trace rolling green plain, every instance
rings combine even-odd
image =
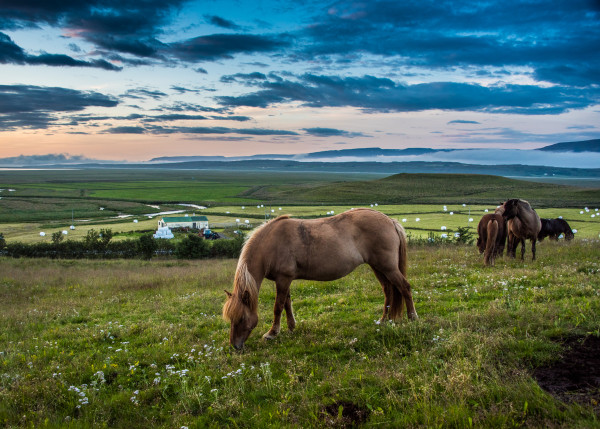
[[[300,217],[325,216],[354,207],[371,207],[400,220],[411,236],[450,233],[463,226],[475,226],[486,209],[492,211],[501,200],[517,197],[528,199],[542,217],[562,216],[578,231],[574,240],[538,243],[537,261],[530,261],[529,243],[525,261],[499,257],[495,267],[484,267],[476,246],[445,243],[409,245],[408,279],[411,283],[419,320],[379,323],[384,297],[371,269],[364,265],[343,279],[330,282],[294,281],[291,292],[298,327],[292,334],[284,329],[277,339],[265,342],[261,337],[271,323],[275,284],[264,281],[259,302],[260,321],[241,354],[228,348],[229,326],[220,316],[225,297],[223,289],[231,290],[236,260],[68,260],[0,258],[0,425],[7,427],[447,427],[600,427],[597,391],[554,396],[541,388],[534,375],[539,368],[556,363],[567,350],[567,343],[600,336],[600,219],[594,210],[600,207],[600,191],[525,182],[488,176],[431,175],[379,177],[359,175],[198,172],[153,172],[75,171],[0,172],[0,229],[7,241],[41,240],[39,231],[50,233],[76,225],[67,238],[77,238],[89,228],[128,232],[156,229],[157,216],[150,220],[145,214],[174,210],[206,215],[212,223],[228,224],[249,221],[253,226],[280,212]],[[182,203],[206,206],[203,210],[178,205]]]

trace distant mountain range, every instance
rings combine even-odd
[[[361,160],[370,161],[376,158],[381,161],[391,160],[396,157],[414,157],[426,155],[445,153],[460,153],[465,154],[480,153],[484,151],[492,151],[499,152],[503,150],[493,149],[444,149],[422,148],[390,149],[375,148],[364,148],[332,150],[293,155],[277,154],[266,154],[247,156],[235,156],[231,157],[219,156],[190,156],[160,157],[154,158],[149,161],[154,163],[175,162],[214,161],[234,161],[260,159],[309,161],[316,160],[330,160],[334,159],[343,160],[350,158],[355,158],[357,162]],[[532,150],[511,150],[515,152],[533,152],[537,151],[552,152],[571,152],[575,153],[588,152],[600,153],[600,139],[593,140],[558,143]]]
[[[154,158],[144,163],[108,162],[65,155],[24,156],[0,159],[0,167],[76,168],[150,168],[224,170],[352,172],[389,174],[400,173],[463,173],[534,177],[550,176],[600,178],[600,139],[584,141],[559,143],[533,150],[469,149],[445,149],[417,148],[397,149],[365,148],[332,150],[292,155],[270,154],[236,157],[214,156],[183,156]]]

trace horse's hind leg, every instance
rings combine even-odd
[[[399,268],[391,271],[385,272],[385,276],[396,289],[403,299],[401,300],[399,304],[401,310],[402,301],[405,303],[409,319],[417,319],[418,317],[414,304],[410,284],[405,277],[400,271]],[[393,316],[397,311],[394,309],[389,310]],[[392,304],[393,305],[398,305],[396,298]]]
[[[295,328],[296,323],[295,318],[293,313],[291,297],[290,292],[288,287],[288,291],[287,298],[285,304],[285,309],[288,329],[292,332]]]
[[[375,270],[373,270],[377,279],[380,283],[385,296],[384,301],[383,313],[380,321],[384,321],[388,319],[389,315],[389,310],[391,303],[391,296],[390,296],[393,292],[391,288],[393,287],[389,282],[385,276],[381,273]]]
[[[280,330],[281,313],[286,306],[289,296],[289,288],[292,280],[285,278],[287,279],[276,279],[276,297],[274,307],[274,320],[271,329],[263,335],[263,338],[268,339],[274,339],[279,334]],[[291,311],[291,299],[289,307]],[[288,318],[292,312],[288,312]],[[288,321],[288,327],[289,325],[289,319]]]
[[[520,238],[521,248],[521,260],[523,261],[524,259],[526,243],[526,241],[523,237],[521,240]],[[515,250],[516,252],[516,247]]]

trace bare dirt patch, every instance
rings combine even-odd
[[[600,338],[595,336],[575,337],[566,339],[563,343],[564,350],[559,360],[547,366],[537,368],[533,374],[539,385],[555,397],[565,402],[575,402],[593,407],[596,413],[600,415]]]
[[[325,407],[325,412],[327,416],[326,421],[328,425],[335,427],[353,427],[361,424],[365,422],[369,415],[369,410],[356,405],[350,402],[337,402]]]

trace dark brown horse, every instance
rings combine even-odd
[[[507,224],[506,219],[502,216],[505,207],[501,206],[496,209],[495,213],[489,213],[483,216],[478,225],[478,235],[477,246],[480,253],[484,253],[484,264],[494,266],[496,256],[502,256],[505,246],[507,234]]]
[[[281,313],[285,308],[288,328],[293,331],[295,325],[290,294],[290,284],[295,279],[330,281],[346,276],[362,263],[369,264],[382,286],[385,296],[382,320],[401,317],[405,305],[410,319],[417,318],[410,285],[406,278],[407,243],[404,230],[398,222],[377,211],[366,209],[354,209],[332,217],[309,220],[293,219],[286,216],[281,216],[264,224],[253,233],[244,246],[238,262],[232,294],[226,291],[228,297],[223,309],[223,317],[231,323],[230,342],[237,350],[241,348],[258,322],[257,304],[260,286],[265,277],[276,282],[276,296],[274,308],[274,320],[271,328],[263,337],[269,339],[275,338],[280,330]]]
[[[524,261],[525,247],[525,242],[527,238],[531,241],[532,253],[532,260],[535,260],[536,254],[536,243],[541,227],[541,221],[535,210],[531,208],[529,202],[519,199],[510,199],[503,204],[504,210],[503,217],[508,220],[507,226],[508,232],[508,254],[514,258],[516,255],[516,248],[520,242],[522,247],[521,258]]]
[[[572,230],[567,222],[561,218],[551,219],[547,219],[541,218],[541,230],[538,236],[538,239],[540,242],[544,240],[544,238],[548,237],[553,240],[557,241],[560,235],[564,233],[565,240],[571,240],[574,238],[574,234]]]

